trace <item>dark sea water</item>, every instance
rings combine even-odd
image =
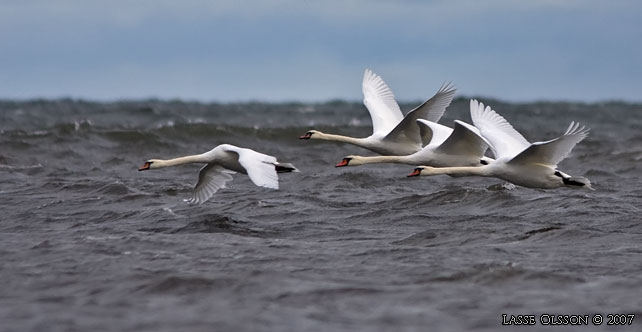
[[[590,127],[592,132],[559,167],[566,173],[591,178],[595,191],[569,190],[504,189],[501,181],[490,178],[405,177],[414,167],[401,165],[373,165],[338,169],[333,166],[347,154],[371,154],[355,146],[297,139],[309,129],[362,137],[371,133],[367,110],[358,103],[332,102],[317,104],[205,104],[175,101],[93,103],[73,100],[0,101],[0,331],[535,331],[642,331],[642,105],[616,102],[594,104],[572,103],[510,104],[482,98],[533,142],[558,137],[574,119]],[[148,158],[168,158],[204,152],[223,142],[251,148],[295,164],[302,172],[280,175],[280,191],[255,187],[246,176],[239,175],[204,205],[193,206],[182,201],[189,197],[200,167],[192,165],[141,172],[136,169]],[[541,326],[541,314],[605,316],[602,326]],[[440,123],[451,125],[454,118],[470,122],[467,99],[456,99]],[[535,327],[501,326],[502,314],[536,314]],[[632,326],[606,326],[608,314],[636,314]]]

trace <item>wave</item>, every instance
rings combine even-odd
[[[47,130],[73,118],[72,122],[67,124],[71,130],[80,130],[84,127],[97,125],[106,128],[114,128],[120,126],[139,129],[171,127],[182,124],[215,124],[223,126],[254,128],[275,128],[325,126],[369,127],[371,122],[369,115],[365,107],[359,102],[332,101],[323,103],[237,103],[229,104],[150,100],[144,101],[130,101],[97,103],[79,100],[63,99],[59,100],[38,100],[18,102],[0,101],[0,131],[19,129],[27,131]],[[638,117],[642,104],[635,104],[614,102],[608,103],[558,103],[554,102],[518,103],[506,103],[494,100],[489,102],[496,110],[516,124],[523,124],[527,128],[519,128],[528,133],[531,127],[540,129],[544,134],[561,132],[571,120],[578,120],[591,126],[622,122],[629,129],[639,128],[642,121]],[[452,123],[453,119],[469,119],[468,98],[461,97],[455,99],[445,114],[443,123]],[[412,109],[417,103],[402,103],[401,108],[405,111]],[[529,118],[529,123],[520,122],[520,118]],[[558,131],[553,123],[561,123]]]

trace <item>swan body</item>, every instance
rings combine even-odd
[[[371,116],[373,125],[373,135],[363,138],[356,138],[347,136],[323,133],[317,130],[310,130],[300,139],[317,139],[341,142],[347,143],[362,147],[382,155],[406,155],[414,153],[420,150],[429,138],[424,135],[414,121],[421,118],[434,122],[439,120],[453,99],[456,89],[449,84],[444,84],[436,94],[422,104],[403,116],[392,91],[379,75],[374,74],[370,69],[365,69],[362,87],[364,98],[364,103]]]
[[[199,178],[192,197],[188,201],[192,203],[200,204],[208,200],[218,190],[225,187],[226,183],[232,179],[231,174],[238,173],[247,174],[255,185],[275,189],[279,188],[277,173],[299,171],[290,163],[279,163],[275,157],[263,154],[247,148],[242,148],[228,144],[222,144],[207,152],[196,155],[191,155],[167,160],[157,159],[151,159],[146,161],[139,171],[154,169],[192,163],[203,163],[207,164],[199,171]]]
[[[571,151],[575,145],[584,139],[590,130],[572,121],[563,135],[555,139],[543,142],[530,143],[503,118],[489,107],[475,100],[471,100],[470,106],[472,121],[481,134],[489,143],[496,160],[486,165],[475,167],[436,167],[424,166],[417,168],[409,176],[425,176],[443,174],[455,176],[476,176],[495,177],[524,187],[548,189],[567,187],[593,189],[589,180],[582,177],[573,177],[556,169],[558,163],[562,161]]]
[[[455,120],[455,125],[453,129],[434,122],[418,118],[417,123],[424,131],[428,132],[431,139],[429,143],[419,151],[409,155],[368,156],[367,157],[352,155],[346,157],[335,167],[354,166],[376,163],[395,163],[413,165],[426,165],[438,167],[461,166],[477,166],[490,163],[494,160],[483,156],[488,147],[489,143],[479,134],[479,130],[473,126],[462,121]]]

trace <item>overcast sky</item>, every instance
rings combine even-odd
[[[428,1],[338,0],[323,1],[287,0],[254,1],[232,0],[215,1],[185,0],[180,1],[0,0],[0,98],[68,97],[104,100],[156,97],[164,99],[175,98],[205,101],[283,100],[318,101],[336,99],[361,100],[361,77],[365,68],[370,68],[383,77],[400,100],[409,101],[430,97],[445,80],[455,82],[461,95],[494,97],[511,101],[554,100],[575,100],[590,101],[610,99],[642,101],[642,1],[540,0],[527,1],[499,0]]]

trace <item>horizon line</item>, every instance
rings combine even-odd
[[[323,100],[297,100],[293,99],[269,100],[253,98],[234,100],[208,100],[200,98],[168,97],[159,97],[155,96],[139,97],[95,98],[67,96],[49,97],[6,97],[0,96],[0,102],[25,103],[39,101],[57,101],[70,100],[76,102],[101,103],[133,103],[148,102],[152,101],[157,102],[176,102],[206,104],[256,104],[260,103],[265,104],[316,104],[339,103],[355,103],[362,104],[362,100],[358,99],[331,98]],[[452,101],[473,99],[484,100],[490,100],[501,103],[516,104],[555,103],[598,104],[618,103],[631,104],[642,104],[642,100],[629,100],[622,98],[609,98],[593,100],[557,99],[536,98],[528,100],[512,100],[489,96],[472,95],[468,96],[456,96]],[[415,99],[413,100],[397,100],[398,104],[422,103],[426,100]]]

